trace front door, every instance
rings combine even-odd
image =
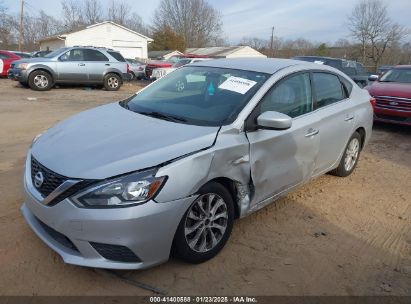
[[[85,62],[84,53],[84,49],[71,49],[59,57],[57,64],[58,80],[64,82],[70,82],[79,83],[88,81],[88,75],[87,66]]]
[[[313,106],[309,73],[297,73],[289,76],[278,83],[266,94],[252,114],[249,119],[254,119],[260,114],[267,111],[277,111],[288,115],[293,118],[292,127],[286,130],[268,130],[260,129],[247,131],[247,136],[250,143],[250,156],[252,181],[255,187],[255,194],[251,208],[258,207],[258,204],[272,197],[277,195],[298,184],[309,179],[312,175],[315,167],[319,146],[319,117],[317,113],[312,112]]]

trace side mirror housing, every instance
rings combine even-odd
[[[257,117],[257,124],[259,128],[265,129],[282,130],[289,129],[292,125],[292,118],[288,115],[277,112],[272,111],[268,111],[261,114]]]
[[[368,78],[369,81],[373,82],[378,80],[379,78],[379,76],[377,75],[370,75]]]

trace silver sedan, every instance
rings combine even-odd
[[[373,119],[372,99],[367,91],[361,89],[343,73],[330,67],[300,61],[276,59],[221,59],[187,65],[164,77],[127,99],[80,113],[56,125],[34,140],[27,157],[24,181],[26,198],[21,210],[27,222],[37,235],[68,263],[85,266],[121,269],[142,269],[167,261],[172,248],[178,257],[192,263],[203,262],[215,256],[228,241],[235,219],[247,216],[313,178],[328,172],[341,177],[350,175],[356,167],[362,149],[370,139]]]

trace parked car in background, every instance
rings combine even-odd
[[[124,79],[128,79],[128,65],[122,55],[118,52],[111,49],[88,47],[69,47],[59,49],[46,55],[45,57],[39,58],[23,59],[12,63],[8,76],[12,79],[18,81],[24,86],[28,86],[34,90],[44,91],[50,89],[56,84],[84,84],[103,85],[108,90],[118,90],[121,86]]]
[[[7,51],[0,50],[0,77],[6,77],[7,75],[8,70],[10,69],[11,63],[17,60],[21,59],[21,57],[11,52]]]
[[[11,51],[9,52],[13,53],[18,56],[24,59],[27,58],[31,58],[31,54],[26,52],[15,51]]]
[[[129,64],[129,68],[130,74],[131,75],[130,80],[135,79],[139,80],[145,77],[145,66],[146,66],[144,62],[139,61],[135,59],[126,59],[127,63]]]
[[[163,61],[161,60],[153,60],[148,62],[146,66],[145,73],[147,79],[150,79],[152,75],[152,71],[155,69],[160,68],[170,68],[181,59],[190,58],[208,58],[207,56],[197,55],[186,54],[184,55],[177,55],[173,56],[168,59]]]
[[[38,51],[31,53],[31,57],[34,58],[43,57],[48,54],[52,52],[53,51],[48,50],[44,50],[42,51]]]
[[[363,65],[355,61],[343,59],[327,57],[315,56],[299,56],[291,58],[293,59],[305,61],[328,65],[333,67],[343,72],[349,76],[358,85],[362,88],[368,85],[368,81],[369,73],[366,72]]]
[[[366,87],[370,94],[375,98],[376,102],[374,113],[374,120],[379,121],[403,125],[411,125],[411,65],[406,65],[402,66],[396,66],[384,73],[380,78],[373,82],[370,86]]]
[[[27,154],[24,177],[25,201],[21,209],[26,221],[39,237],[68,263],[91,267],[126,269],[140,269],[157,265],[168,260],[172,247],[174,253],[185,261],[199,263],[211,259],[224,247],[230,236],[235,219],[244,217],[262,208],[310,179],[331,171],[334,175],[344,177],[350,175],[356,167],[361,151],[371,137],[373,117],[368,91],[359,88],[343,73],[328,66],[283,59],[244,58],[203,61],[185,66],[154,82],[126,100],[98,107],[78,114],[58,124],[35,138]],[[175,91],[176,85],[182,79],[190,80],[185,90]]]
[[[181,58],[175,63],[170,67],[161,68],[157,68],[152,71],[152,73],[151,80],[155,80],[160,78],[174,71],[178,68],[188,64],[207,60],[210,60],[210,58]]]
[[[395,66],[387,65],[382,65],[384,66],[380,66],[377,70],[377,74],[380,76],[382,75],[393,68]]]

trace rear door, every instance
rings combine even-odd
[[[340,80],[340,76],[326,72],[314,72],[312,75],[316,111],[321,116],[321,121],[319,129],[320,133],[320,144],[317,164],[315,170],[315,175],[321,174],[328,171],[335,165],[343,151],[353,131],[353,128],[356,117],[355,116],[353,101],[348,97],[348,93],[344,86]]]
[[[64,82],[71,82],[75,83],[80,82],[84,82],[88,81],[88,75],[87,66],[86,66],[84,49],[75,48],[68,51],[59,57],[57,64],[57,68],[58,80]]]
[[[309,72],[290,75],[275,85],[264,97],[248,119],[247,125],[255,123],[256,118],[262,113],[269,111],[274,111],[286,114],[293,118],[292,127],[287,130],[272,130],[247,128],[247,137],[250,143],[250,152],[251,174],[252,180],[255,187],[255,198],[253,202],[253,206],[267,199],[279,194],[311,177],[313,173],[319,148],[319,116],[313,110],[312,96]]]
[[[102,82],[103,80],[103,76],[106,69],[110,67],[110,63],[108,57],[98,50],[92,49],[84,49],[85,59],[85,61],[90,82]]]

